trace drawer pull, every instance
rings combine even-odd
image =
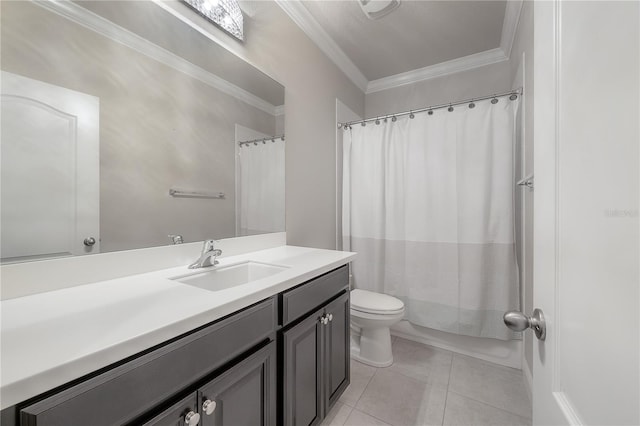
[[[198,425],[200,419],[200,415],[193,411],[189,411],[185,416],[184,420],[186,425],[190,426],[194,426]]]
[[[202,407],[203,411],[206,415],[211,415],[215,410],[217,405],[216,402],[208,399],[203,402],[203,403]]]

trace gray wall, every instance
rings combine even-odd
[[[509,90],[511,81],[509,62],[502,62],[428,80],[378,92],[367,94],[365,104],[366,117],[370,117],[429,106]]]
[[[233,41],[225,34],[206,22],[201,24],[224,40],[229,40],[227,47],[285,86],[286,148],[286,227],[288,244],[331,249],[336,247],[336,150],[335,145],[336,97],[360,115],[364,110],[364,94],[341,72],[285,13],[277,4],[271,1],[240,1],[244,13],[246,35],[244,44]]]
[[[271,135],[277,130],[275,117],[223,93],[203,83],[79,25],[27,2],[2,2],[2,69],[14,73],[92,95],[100,98],[100,226],[102,252],[169,244],[168,233],[184,234],[185,241],[198,241],[208,237],[223,238],[235,236],[234,134],[235,122]],[[171,186],[226,192],[226,200],[177,199],[167,196]]]
[[[521,124],[524,128],[523,139],[520,148],[522,154],[520,167],[521,178],[533,172],[533,138],[534,132],[533,101],[533,66],[533,1],[524,1],[509,63],[511,68],[511,75],[515,78],[524,54],[524,79],[525,95],[521,110],[524,112]],[[519,216],[521,227],[517,230],[521,246],[519,247],[520,255],[519,259],[521,284],[523,288],[524,312],[530,314],[533,310],[533,212],[534,192],[527,189],[518,189],[519,196],[516,212]],[[524,356],[527,367],[531,373],[533,361],[533,333],[528,332],[523,334],[524,346]]]

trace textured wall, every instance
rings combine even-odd
[[[366,97],[365,109],[367,117],[373,117],[377,115],[381,115],[466,99],[509,90],[511,81],[510,68],[508,61],[489,65],[462,72],[435,78],[408,85],[369,94]]]
[[[11,72],[92,95],[100,98],[100,204],[102,251],[109,251],[169,244],[168,233],[183,234],[186,241],[198,241],[208,237],[224,238],[235,236],[235,212],[234,151],[233,143],[235,122],[273,135],[276,125],[274,117],[124,46],[27,2],[2,2],[2,69]],[[171,186],[226,192],[226,200],[169,198],[168,191]]]
[[[245,17],[246,38],[244,43],[238,43],[205,21],[200,23],[220,38],[226,47],[262,70],[285,86],[286,151],[286,227],[288,244],[333,249],[336,243],[336,97],[358,114],[364,113],[364,95],[273,1],[240,1]]]

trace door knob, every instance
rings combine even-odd
[[[194,411],[190,411],[185,415],[184,420],[186,425],[190,426],[194,426],[198,425],[200,419],[200,415]]]
[[[83,242],[85,246],[89,247],[93,246],[96,242],[95,238],[93,237],[86,237]]]
[[[217,405],[216,402],[208,399],[203,402],[202,409],[203,407],[203,412],[207,415],[211,415],[215,410]]]
[[[529,328],[533,329],[537,338],[540,340],[544,341],[546,336],[546,326],[544,316],[542,310],[535,308],[532,316],[528,317],[521,312],[517,311],[511,311],[504,314],[503,319],[507,327],[516,331],[523,331]]]

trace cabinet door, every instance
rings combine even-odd
[[[330,408],[340,396],[344,390],[349,385],[350,369],[350,315],[349,294],[348,292],[326,306],[325,311],[325,315],[330,321],[323,327],[324,337],[324,370],[323,374],[324,380],[324,400],[326,403],[325,412],[328,412]]]
[[[199,405],[201,416],[201,426],[276,426],[276,352],[275,341],[231,368],[212,381],[200,388],[199,393]]]
[[[187,424],[186,420],[190,418],[192,423],[196,423],[196,418],[200,416],[197,409],[197,395],[195,391],[192,394],[165,410],[151,419],[143,423],[143,426],[186,426]]]
[[[321,401],[321,371],[322,359],[321,342],[323,325],[320,320],[323,314],[323,310],[318,310],[298,324],[284,332],[282,336],[283,353],[283,384],[284,388],[283,397],[283,423],[287,426],[306,426],[318,424],[323,417]]]

